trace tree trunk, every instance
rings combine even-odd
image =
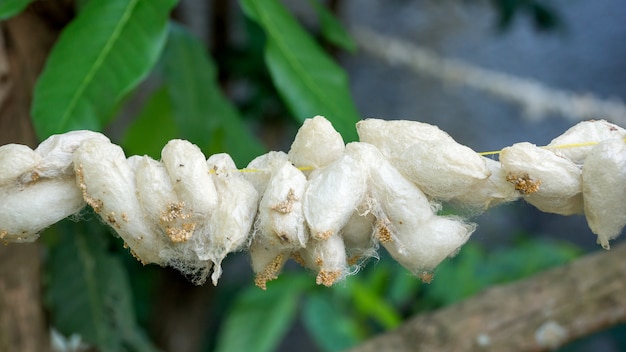
[[[609,252],[601,251],[591,254],[562,267],[556,268],[515,283],[490,288],[472,298],[437,311],[419,315],[408,321],[399,328],[370,340],[352,350],[352,352],[395,351],[547,351],[579,338],[626,321],[626,243],[621,243]]]
[[[32,126],[29,111],[36,78],[41,71],[48,53],[62,27],[61,22],[66,22],[71,14],[67,1],[48,1],[40,3],[36,2],[21,14],[0,24],[0,144],[17,143],[34,146],[37,142]],[[38,243],[23,244],[0,245],[0,351],[45,352],[50,349],[48,334],[41,297],[40,252]]]

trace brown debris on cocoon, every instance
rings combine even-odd
[[[209,241],[207,247],[209,255],[205,258],[214,262],[212,278],[212,282],[216,286],[222,271],[221,263],[228,253],[242,249],[247,244],[257,209],[259,195],[252,184],[245,180],[237,168],[231,157],[226,153],[212,155],[207,161],[210,169],[214,170],[213,178],[217,191],[218,204],[209,221],[208,231]]]
[[[282,249],[297,249],[305,247],[308,237],[306,228],[302,202],[306,185],[306,179],[303,173],[288,162],[284,162],[273,170],[270,181],[260,201],[255,229],[255,238],[267,245]]]
[[[583,166],[582,176],[583,180],[583,191],[585,215],[590,228],[598,237],[597,241],[606,249],[610,249],[609,241],[619,236],[626,223],[626,143],[621,140],[608,140],[594,147],[587,157]]]
[[[184,201],[180,201],[175,194],[167,173],[162,163],[152,159],[147,156],[139,158],[135,172],[138,199],[145,215],[154,226],[158,227],[162,233],[166,234],[172,242],[183,242],[189,239],[193,234],[193,228],[195,228],[195,224],[192,219],[192,210],[187,207]]]
[[[94,209],[122,238],[139,260],[144,264],[153,263],[166,264],[159,255],[159,249],[164,247],[164,240],[154,233],[151,226],[143,215],[139,202],[136,196],[135,177],[127,160],[122,150],[119,146],[97,139],[90,139],[83,142],[75,151],[73,161],[80,188],[87,203],[95,207]]]
[[[514,186],[514,189],[523,195],[527,195],[532,194],[538,191],[540,187],[542,181],[533,179],[526,173],[521,173],[517,174],[509,173],[506,177],[506,181],[510,183]]]
[[[338,235],[334,235],[325,240],[320,240],[312,239],[308,242],[307,247],[299,251],[299,255],[307,268],[317,272],[316,281],[317,285],[323,285],[329,287],[344,277],[348,272],[348,267],[344,242],[342,238]]]
[[[209,173],[209,168],[204,155],[197,146],[187,141],[181,140],[170,140],[162,150],[162,161],[165,166],[174,190],[178,197],[182,200],[197,214],[207,217],[211,214],[216,207],[218,202],[217,193],[212,179]]]
[[[551,141],[546,147],[556,154],[564,157],[579,165],[583,164],[587,156],[594,147],[594,143],[599,143],[606,140],[617,139],[623,140],[626,136],[626,130],[616,125],[603,120],[593,120],[589,121],[583,121],[570,128],[565,132]],[[563,146],[582,144],[582,143],[590,143],[592,145],[561,148]]]
[[[305,217],[311,231],[311,236],[319,240],[325,240],[338,233],[346,224],[354,211],[365,196],[366,188],[367,169],[360,157],[360,143],[350,143],[341,157],[323,169],[317,170],[311,174],[304,196],[303,208]]]
[[[306,119],[298,131],[289,151],[288,156],[289,160],[297,167],[309,167],[315,169],[324,167],[336,160],[343,154],[344,148],[344,142],[340,134],[336,131],[328,120],[321,116],[315,116],[314,118]]]
[[[507,180],[511,181],[520,192],[525,200],[542,211],[564,215],[579,214],[583,212],[581,169],[568,159],[561,157],[546,149],[538,147],[531,143],[523,142],[503,149],[500,155],[500,161],[507,175]]]
[[[255,237],[250,246],[249,251],[252,267],[255,274],[255,285],[264,290],[266,289],[267,282],[276,279],[281,271],[290,254],[291,251],[269,245],[267,245]]]

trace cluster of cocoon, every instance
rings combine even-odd
[[[172,140],[163,148],[160,161],[146,156],[126,157],[121,148],[97,132],[76,131],[50,137],[35,150],[16,144],[0,146],[0,239],[7,242],[33,242],[41,230],[89,205],[121,237],[139,261],[175,267],[199,285],[211,275],[212,282],[217,285],[223,260],[229,252],[249,251],[256,284],[262,288],[278,275],[289,258],[316,272],[316,283],[329,286],[356,270],[368,259],[378,256],[379,245],[413,274],[428,282],[436,266],[446,258],[455,255],[476,228],[461,217],[439,215],[442,201],[457,204],[478,212],[521,197],[542,211],[565,215],[584,213],[601,246],[609,250],[609,241],[619,235],[626,222],[626,143],[626,130],[605,121],[585,121],[573,127],[544,147],[522,142],[503,149],[498,161],[483,156],[460,144],[434,125],[411,121],[362,120],[356,125],[360,141],[346,144],[327,119],[320,116],[304,121],[288,153],[272,151],[256,158],[240,171],[227,153],[205,157],[198,147],[185,140]]]

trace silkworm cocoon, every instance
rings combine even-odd
[[[288,154],[289,160],[297,167],[304,167],[321,168],[340,158],[344,150],[344,142],[340,134],[336,131],[328,120],[321,116],[315,116],[314,118],[306,119],[296,135]]]
[[[425,140],[407,148],[395,165],[407,178],[418,185],[423,192],[433,197],[446,200],[464,193],[473,186],[485,180],[491,175],[485,163],[484,159],[471,149],[455,142],[450,136],[439,140]]]
[[[440,141],[452,138],[448,134],[437,127],[429,124],[415,121],[398,120],[390,121],[371,118],[359,121],[356,125],[359,140],[376,146],[384,156],[394,164],[399,161],[403,153],[412,145],[426,141]]]
[[[278,248],[291,249],[304,248],[308,239],[308,234],[306,230],[302,204],[306,184],[307,180],[303,173],[286,160],[282,165],[276,168],[272,173],[271,179],[260,202],[255,236],[266,245]]]
[[[42,158],[41,162],[34,171],[32,178],[44,177],[45,178],[52,178],[61,175],[67,175],[73,172],[72,164],[74,151],[86,140],[95,139],[104,142],[110,142],[109,138],[100,133],[86,130],[78,130],[50,136],[39,145],[35,150]]]
[[[324,240],[339,232],[343,228],[358,205],[365,196],[367,176],[367,161],[360,155],[363,143],[354,142],[347,145],[345,152],[341,157],[326,167],[311,174],[304,196],[304,202],[303,206],[305,217],[311,231],[311,235],[318,240]]]
[[[0,187],[0,237],[0,241],[17,242],[31,242],[37,239],[40,231],[66,217],[78,212],[85,204],[73,177],[60,177],[53,179],[40,179],[24,185],[16,185]]]
[[[221,262],[228,253],[241,249],[248,241],[248,237],[256,214],[259,196],[253,185],[244,179],[231,158],[226,154],[214,154],[207,160],[207,164],[215,173],[211,175],[216,186],[219,201],[216,209],[210,218],[208,232],[210,245],[208,258],[199,258],[211,260],[214,264],[212,280],[215,286],[222,272]]]
[[[547,147],[556,154],[567,158],[579,165],[582,165],[585,159],[595,145],[578,145],[595,142],[598,143],[606,140],[615,139],[623,140],[626,136],[626,130],[616,125],[603,120],[582,121],[566,131],[566,132],[552,140]]]
[[[255,285],[264,290],[266,289],[267,282],[277,278],[285,263],[289,257],[290,251],[269,245],[260,240],[255,237],[252,241],[249,251],[253,270],[255,274]]]
[[[395,168],[372,146],[366,145],[369,156],[371,168],[369,172],[369,186],[375,201],[371,208],[376,209],[378,205],[388,219],[392,221],[393,225],[399,227],[407,227],[411,228],[416,227],[430,218],[434,215],[433,211],[434,205],[431,205],[426,196],[415,184],[411,182],[405,177]],[[392,239],[379,238],[380,242],[384,242]],[[374,213],[379,218],[379,214]]]
[[[200,284],[204,283],[209,274],[212,267],[212,262],[198,259],[205,254],[202,250],[206,248],[207,239],[204,235],[206,220],[194,214],[184,201],[179,200],[174,191],[168,175],[163,164],[147,156],[141,157],[132,157],[128,159],[131,166],[135,164],[135,176],[138,200],[145,216],[155,233],[166,239],[164,245],[160,248],[155,248],[159,255],[166,264],[177,269],[191,281],[195,284]]]
[[[308,243],[306,248],[299,251],[299,255],[306,267],[317,272],[316,281],[317,285],[324,285],[328,287],[344,277],[348,272],[347,260],[346,256],[345,247],[343,240],[340,236],[334,235],[325,240],[321,240],[311,239]]]
[[[158,253],[158,249],[165,245],[164,240],[153,233],[150,225],[144,217],[135,192],[135,177],[121,148],[109,142],[98,139],[87,139],[75,151],[73,161],[78,184],[84,199],[120,236],[131,249],[133,254],[144,264],[151,263],[164,264]]]
[[[363,262],[372,257],[377,257],[378,242],[374,239],[374,226],[376,218],[370,211],[369,199],[360,206],[353,213],[341,232],[341,236],[344,241],[349,265],[358,265]]]
[[[426,197],[416,185],[409,181],[387,161],[381,155],[370,171],[370,186],[375,202],[371,203],[372,212],[377,218],[375,225],[375,236],[379,241],[396,260],[414,274],[421,276],[426,275],[438,265],[445,258],[454,254],[468,239],[475,227],[453,218],[439,217],[435,216],[433,210],[434,206],[429,203]],[[372,150],[373,155],[377,154]]]
[[[585,216],[591,229],[598,237],[598,242],[606,249],[610,249],[609,240],[617,238],[626,224],[626,144],[621,140],[609,140],[599,144],[590,152],[585,161],[582,172]]]
[[[185,201],[179,200],[174,191],[166,170],[162,163],[152,159],[148,156],[144,156],[138,161],[135,175],[138,199],[144,213],[149,220],[153,224],[174,243],[186,242],[191,238],[197,225],[196,221],[197,219],[193,211]]]
[[[204,216],[209,216],[216,207],[218,201],[217,196],[216,188],[209,173],[209,168],[203,154],[197,146],[187,141],[181,140],[170,140],[162,150],[162,161],[166,169],[175,192],[181,201],[182,200],[192,209],[194,213]]]
[[[461,247],[469,238],[476,226],[472,224],[467,224],[458,219],[447,217],[434,216],[415,227],[402,226],[398,221],[394,221],[391,227],[385,222],[379,223],[378,232],[384,232],[389,231],[393,233],[393,240],[381,243],[395,260],[415,275],[422,277],[424,281],[429,281],[430,273],[446,258],[456,255]]]
[[[36,165],[40,163],[41,159],[40,155],[27,146],[19,144],[8,144],[6,145],[0,146],[0,187],[12,183],[16,185],[20,176],[34,169]]]
[[[469,148],[458,143],[449,135],[435,126],[424,123],[412,121],[387,121],[372,119],[368,119],[357,123],[357,130],[361,141],[375,145],[392,164],[411,181],[419,185],[423,192],[433,197],[443,199],[449,199],[466,192],[468,188],[488,178],[490,173],[482,157]]]
[[[253,159],[244,170],[243,174],[244,178],[252,184],[259,194],[263,194],[268,183],[269,183],[272,172],[275,168],[287,161],[288,161],[287,154],[281,151],[271,151]]]
[[[469,209],[481,212],[490,208],[506,202],[510,202],[516,200],[520,195],[516,190],[514,185],[506,180],[506,173],[499,162],[488,158],[484,158],[485,163],[491,174],[489,178],[469,187],[464,193],[455,197],[453,201]]]
[[[570,160],[556,155],[552,151],[540,148],[525,141],[503,149],[500,155],[500,160],[508,181],[513,183],[515,187],[522,195],[525,200],[542,211],[564,215],[578,214],[583,212],[582,186],[581,179],[581,169]]]

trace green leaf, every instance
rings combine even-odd
[[[265,59],[277,89],[298,121],[317,115],[323,115],[330,120],[346,141],[353,141],[357,139],[355,124],[360,118],[351,96],[345,71],[332,60],[300,25],[294,17],[276,0],[241,0],[245,14],[261,26],[267,34],[267,41],[265,51]]]
[[[163,87],[154,92],[150,97],[137,117],[129,127],[124,135],[122,145],[127,155],[148,155],[159,161],[162,149],[168,141],[179,136],[179,130],[174,120],[171,101],[167,89]]]
[[[303,323],[320,348],[325,351],[342,351],[356,345],[360,340],[359,328],[356,321],[342,310],[332,304],[331,297],[324,292],[309,294],[304,302],[303,319]]]
[[[359,312],[364,315],[373,319],[384,328],[388,330],[394,328],[400,324],[402,320],[400,316],[393,307],[393,306],[386,302],[385,297],[377,294],[377,292],[355,280],[350,283],[354,303]]]
[[[218,336],[218,344],[216,350],[220,352],[239,351],[249,351],[262,352],[275,350],[284,335],[292,325],[296,314],[297,304],[300,294],[305,287],[309,286],[308,282],[304,276],[293,277],[290,281],[286,275],[279,280],[273,282],[266,291],[251,286],[238,296]]]
[[[257,156],[265,152],[264,148],[246,127],[234,106],[223,95],[217,82],[215,66],[207,54],[203,43],[180,26],[172,23],[163,59],[163,68],[164,81],[170,95],[175,119],[183,138],[187,139],[201,147],[206,155],[221,152],[228,152],[239,165],[244,165]]]
[[[18,14],[24,10],[33,0],[2,0],[0,3],[0,20],[5,20]]]
[[[66,27],[52,51],[35,89],[32,111],[33,120],[37,134],[42,139],[51,134],[64,132],[75,129],[86,129],[99,130],[112,113],[123,97],[149,73],[159,56],[166,39],[169,12],[177,0],[91,0],[71,23]]]
[[[102,351],[117,351],[126,350],[125,345],[136,351],[156,351],[156,349],[137,325],[132,304],[131,292],[127,275],[119,259],[106,251],[106,234],[102,234],[102,225],[96,222],[71,223],[65,220],[61,225],[59,241],[51,247],[50,257],[46,265],[48,280],[46,299],[51,315],[53,326],[65,335],[78,334],[87,342],[96,346]]]
[[[342,24],[331,11],[318,0],[309,0],[309,2],[316,11],[318,15],[323,37],[331,43],[339,47],[352,53],[356,52],[357,46],[356,41],[351,37]]]

